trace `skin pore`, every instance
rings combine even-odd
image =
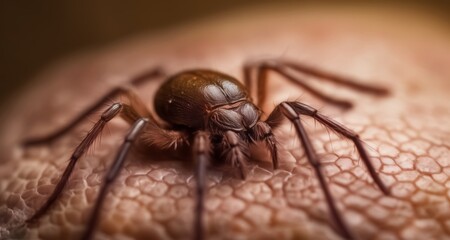
[[[371,96],[313,78],[307,78],[308,82],[334,97],[352,101],[355,107],[345,111],[322,102],[275,74],[271,74],[268,99],[264,112],[269,113],[277,103],[289,99],[305,102],[358,133],[369,151],[372,162],[393,195],[385,196],[373,183],[350,141],[340,138],[313,121],[303,118],[321,161],[332,193],[341,213],[355,235],[362,239],[441,239],[450,234],[450,144],[449,67],[449,36],[439,25],[416,13],[378,15],[366,10],[350,16],[353,11],[283,9],[278,12],[266,9],[250,14],[240,12],[215,21],[207,21],[152,36],[144,36],[71,59],[42,74],[34,87],[12,104],[7,114],[2,114],[0,176],[0,239],[14,237],[30,239],[79,239],[103,178],[128,128],[123,120],[112,120],[99,142],[78,163],[60,199],[38,223],[27,228],[20,225],[47,199],[62,173],[73,150],[99,115],[88,117],[67,135],[47,145],[22,148],[19,143],[27,137],[45,135],[62,126],[112,88],[150,68],[161,65],[168,74],[194,67],[216,69],[242,80],[241,68],[245,62],[266,59],[291,59],[369,84],[388,88],[391,95],[384,97]],[[208,175],[206,206],[207,239],[340,239],[332,225],[322,192],[292,126],[287,121],[275,133],[280,144],[280,169],[273,171],[266,153],[255,148],[247,179],[240,180],[237,169],[211,169]],[[129,157],[124,168],[106,198],[95,237],[101,239],[190,239],[192,231],[194,189],[193,168],[185,157],[180,160],[158,154],[133,152]],[[163,79],[156,79],[137,90],[152,109],[153,94]]]

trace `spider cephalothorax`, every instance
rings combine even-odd
[[[196,190],[197,194],[194,227],[194,239],[204,239],[203,216],[205,193],[205,178],[207,167],[213,159],[240,169],[240,175],[244,180],[246,176],[246,164],[249,160],[248,147],[258,141],[264,142],[270,153],[274,168],[278,168],[277,142],[272,130],[280,125],[285,116],[294,126],[308,160],[313,167],[325,196],[334,223],[338,227],[340,234],[346,238],[353,238],[352,233],[339,213],[326,183],[319,160],[316,155],[313,145],[300,119],[302,115],[309,116],[341,135],[353,141],[372,178],[380,189],[387,195],[388,191],[375,171],[358,135],[340,124],[326,117],[313,108],[303,103],[296,101],[279,103],[265,121],[261,119],[261,109],[266,97],[267,72],[270,70],[276,72],[292,82],[303,87],[317,97],[332,104],[346,108],[351,107],[351,103],[326,96],[308,85],[303,79],[289,74],[288,70],[309,74],[327,81],[331,81],[352,88],[379,95],[388,93],[384,89],[367,86],[303,65],[287,61],[265,62],[246,65],[244,69],[244,78],[245,86],[231,76],[211,70],[191,70],[181,72],[168,78],[156,93],[154,102],[156,113],[166,124],[158,123],[145,105],[131,88],[120,87],[113,90],[99,102],[87,110],[64,128],[44,138],[27,140],[24,145],[40,144],[53,140],[67,132],[78,122],[103,104],[107,99],[120,95],[125,97],[126,101],[115,103],[105,110],[102,115],[73,153],[70,162],[53,192],[46,202],[28,221],[36,220],[45,213],[56,200],[66,184],[75,164],[100,134],[107,122],[119,115],[132,125],[106,177],[97,199],[83,238],[88,240],[92,235],[98,220],[99,212],[109,186],[117,176],[133,143],[137,142],[142,145],[167,151],[179,151],[178,145],[182,145],[191,147],[192,158],[196,166],[195,175],[197,179]],[[156,69],[132,79],[130,83],[135,86],[160,75],[160,71]],[[253,102],[250,96],[252,86],[257,88],[257,103]],[[252,76],[255,69],[256,77]]]
[[[248,158],[248,144],[256,140],[265,140],[271,149],[273,161],[277,163],[276,148],[274,143],[270,126],[260,121],[261,110],[252,103],[244,86],[238,81],[232,77],[215,71],[207,70],[191,70],[179,73],[169,78],[158,90],[155,97],[155,110],[162,119],[175,126],[183,128],[188,132],[194,130],[208,131],[210,139],[214,139],[215,147],[232,165],[240,167],[242,177],[245,177],[245,162]]]

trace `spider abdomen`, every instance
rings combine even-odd
[[[176,74],[168,79],[159,89],[156,93],[154,103],[157,114],[164,120],[174,125],[183,126],[194,129],[205,129],[209,113],[215,109],[224,107],[232,111],[233,107],[239,107],[231,105],[235,104],[239,105],[249,102],[248,94],[244,86],[236,79],[228,75],[209,70],[191,70]]]

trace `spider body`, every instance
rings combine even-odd
[[[248,147],[258,141],[264,142],[272,161],[274,169],[278,167],[278,147],[282,145],[277,142],[272,130],[280,126],[283,118],[287,118],[294,127],[309,162],[313,168],[330,212],[331,220],[339,233],[346,239],[355,238],[337,208],[326,181],[322,166],[311,141],[301,121],[301,117],[308,116],[353,142],[372,179],[383,193],[388,194],[388,190],[377,174],[358,135],[354,132],[320,113],[312,107],[297,101],[286,101],[278,104],[265,120],[261,120],[261,107],[266,99],[268,72],[272,71],[281,75],[286,79],[303,88],[324,101],[339,107],[347,108],[352,106],[348,101],[332,98],[311,87],[303,78],[289,74],[295,72],[311,75],[319,79],[332,82],[367,93],[382,95],[388,93],[385,89],[365,85],[298,63],[288,61],[264,62],[245,65],[243,69],[244,85],[229,75],[210,70],[190,70],[181,72],[170,77],[163,83],[156,93],[154,103],[156,112],[167,124],[162,124],[156,120],[133,88],[120,87],[113,89],[99,101],[81,114],[69,124],[50,135],[41,138],[29,139],[24,142],[25,146],[47,143],[61,137],[87,116],[93,113],[112,98],[120,95],[125,97],[124,101],[114,103],[106,109],[72,154],[69,162],[54,190],[47,200],[27,222],[35,221],[45,214],[60,196],[78,160],[85,154],[102,132],[106,124],[116,117],[121,117],[131,125],[129,133],[125,136],[121,145],[100,189],[82,239],[90,239],[99,220],[100,212],[109,187],[119,174],[130,150],[135,141],[151,148],[170,151],[180,151],[179,144],[190,148],[195,168],[196,187],[195,216],[193,223],[193,239],[204,239],[205,232],[203,219],[207,168],[213,161],[227,163],[233,167],[238,168],[242,179],[246,179],[246,164],[250,159]],[[130,85],[137,86],[161,75],[159,68],[130,79]],[[257,102],[252,102],[251,92],[257,92]],[[252,91],[252,87],[256,87],[256,91]]]
[[[160,87],[156,94],[154,103],[156,112],[162,119],[171,124],[187,128],[193,130],[206,130],[218,134],[225,131],[230,130],[237,132],[245,131],[254,127],[260,116],[260,110],[250,100],[246,89],[239,81],[228,75],[214,71],[208,70],[192,70],[182,72],[171,77]]]

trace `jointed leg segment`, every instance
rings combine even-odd
[[[91,239],[94,230],[97,224],[99,215],[102,205],[107,193],[108,188],[113,182],[117,177],[131,148],[133,143],[145,127],[149,119],[139,118],[134,124],[129,132],[126,136],[112,165],[106,176],[103,184],[101,187],[87,225],[87,229],[85,231],[82,239],[87,240]]]
[[[90,115],[97,109],[106,104],[108,101],[116,96],[123,94],[127,94],[128,90],[121,87],[116,87],[109,92],[98,101],[80,114],[74,119],[64,127],[49,135],[42,137],[28,139],[22,144],[25,146],[35,145],[50,142],[62,136],[67,133],[77,124]],[[156,68],[137,76],[132,79],[127,83],[133,86],[137,86],[145,82],[160,76],[163,74],[160,68]]]
[[[249,158],[248,154],[248,150],[246,145],[242,143],[238,134],[232,131],[226,131],[223,137],[223,140],[221,144],[222,148],[221,151],[226,162],[231,164],[231,166],[240,168],[241,179],[246,179],[247,173],[247,162]]]
[[[275,169],[277,169],[279,165],[278,160],[278,155],[277,142],[275,136],[273,135],[271,127],[265,122],[259,122],[253,127],[252,131],[252,133],[254,140],[259,141],[264,141],[266,144],[266,146],[269,150],[271,155],[273,167]]]
[[[368,86],[346,78],[337,76],[333,74],[302,64],[284,60],[280,60],[276,61],[264,61],[245,65],[243,69],[245,83],[249,91],[252,92],[253,83],[256,79],[257,85],[257,106],[263,106],[266,100],[268,76],[268,71],[274,71],[281,75],[286,79],[295,84],[298,85],[320,99],[331,104],[347,109],[352,107],[352,103],[348,101],[330,97],[306,83],[305,79],[300,78],[299,76],[295,76],[289,73],[291,71],[307,74],[315,77],[321,80],[332,82],[344,86],[364,92],[376,95],[385,95],[389,92],[383,88]],[[252,77],[252,73],[255,68],[256,70],[256,78]]]
[[[389,191],[380,178],[370,161],[369,156],[366,150],[364,149],[363,144],[358,135],[351,130],[319,113],[317,110],[305,104],[298,102],[290,102],[289,105],[298,113],[303,115],[307,115],[313,118],[332,130],[341,135],[351,140],[355,144],[356,148],[368,171],[372,178],[376,184],[384,194],[388,195]]]
[[[95,140],[101,133],[107,122],[108,122],[120,113],[123,108],[123,104],[117,103],[111,106],[102,114],[100,119],[92,128],[87,135],[75,150],[70,159],[70,161],[63,174],[57,184],[54,190],[43,206],[26,222],[31,222],[37,219],[43,215],[51,206],[56,200],[61,193],[69,178],[77,161],[89,148]]]
[[[206,184],[206,171],[207,167],[210,163],[211,148],[210,144],[209,133],[202,131],[196,133],[194,137],[193,150],[193,158],[196,165],[196,169],[195,174],[197,182],[196,189],[197,194],[196,199],[196,207],[194,225],[194,239],[199,240],[204,239],[203,219],[204,209],[204,204]]]
[[[309,162],[313,167],[322,189],[328,206],[332,217],[334,222],[343,236],[348,239],[354,239],[351,232],[348,228],[344,220],[339,213],[329,189],[323,173],[322,166],[318,159],[311,141],[300,119],[300,114],[293,109],[288,103],[284,102],[279,105],[279,111],[285,115],[294,125],[298,135],[305,150],[306,155]]]
[[[365,85],[358,82],[347,77],[341,77],[334,74],[330,73],[324,71],[313,67],[291,61],[283,60],[278,62],[280,64],[300,72],[314,76],[326,81],[333,82],[337,84],[345,86],[353,89],[371,94],[383,96],[389,93],[387,89],[379,87]]]
[[[294,125],[303,147],[308,160],[313,167],[325,196],[327,204],[330,210],[333,220],[339,229],[343,236],[349,239],[353,239],[352,233],[348,228],[344,220],[340,215],[335,204],[332,196],[330,192],[322,171],[322,166],[318,159],[311,141],[301,122],[300,115],[308,115],[331,129],[341,135],[352,140],[356,147],[371,176],[379,188],[387,195],[389,192],[387,188],[380,179],[371,163],[367,153],[363,147],[362,142],[357,134],[334,121],[322,115],[315,109],[305,104],[298,102],[283,102],[277,106],[268,118],[268,123],[277,121],[271,121],[271,119],[279,119],[281,114],[282,115],[286,116]]]

